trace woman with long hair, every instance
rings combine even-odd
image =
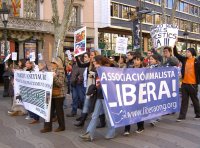
[[[98,118],[102,109],[104,110],[107,122],[108,127],[108,131],[105,137],[106,139],[110,139],[114,138],[115,134],[115,128],[111,126],[111,123],[110,123],[108,114],[102,91],[102,89],[100,84],[100,80],[97,75],[96,78],[96,94],[92,94],[97,96],[97,99],[95,105],[94,111],[92,115],[92,118],[87,128],[86,132],[82,135],[80,135],[80,138],[86,141],[92,141],[94,139],[94,135],[97,124]],[[95,68],[98,68],[102,66],[111,66],[109,59],[100,55],[96,56],[95,56],[93,63],[94,63]]]

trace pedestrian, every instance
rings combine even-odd
[[[135,55],[133,59],[134,63],[133,68],[142,68],[143,66],[143,59],[144,59],[141,55],[137,54],[138,55]],[[138,134],[143,132],[144,130],[144,121],[140,121],[142,122],[138,122],[137,125],[138,129],[137,127],[136,133],[138,133]],[[131,125],[126,125],[124,130],[124,134],[122,135],[126,136],[130,135],[130,131]]]
[[[110,139],[114,138],[115,134],[115,128],[111,126],[111,125],[108,114],[102,91],[101,85],[100,84],[100,80],[97,75],[96,80],[96,93],[97,99],[95,105],[94,111],[92,115],[92,118],[87,128],[86,132],[82,135],[80,135],[80,138],[86,141],[92,141],[94,138],[95,131],[97,124],[98,118],[102,109],[104,110],[107,122],[107,125],[108,129],[107,133],[105,137],[106,139]],[[110,62],[109,59],[106,58],[100,55],[97,56],[96,55],[93,62],[95,67],[98,68],[102,66],[111,66],[109,62]]]
[[[65,129],[65,124],[64,115],[63,104],[65,97],[65,89],[64,91],[65,86],[64,85],[65,73],[62,60],[58,57],[54,57],[51,62],[51,66],[53,74],[53,85],[51,106],[50,121],[51,122],[45,122],[44,124],[44,128],[39,131],[42,133],[51,132],[52,130],[52,120],[54,116],[54,113],[56,110],[56,114],[58,121],[59,126],[58,127],[54,132],[58,132],[66,130]],[[57,90],[56,93],[54,93],[55,91],[53,90]]]
[[[194,111],[196,115],[194,118],[195,119],[200,119],[200,106],[199,101],[197,97],[198,87],[198,85],[200,81],[200,61],[197,60],[196,56],[196,52],[194,48],[188,48],[186,51],[186,56],[181,56],[183,55],[178,54],[176,46],[174,46],[174,54],[182,63],[181,73],[182,75],[182,83],[181,87],[182,95],[181,107],[180,111],[179,116],[177,119],[177,122],[181,122],[181,121],[186,119],[187,109],[188,111],[189,98],[191,98],[194,107]]]

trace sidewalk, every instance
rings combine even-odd
[[[88,122],[83,129],[78,128],[73,125],[76,121],[75,122],[75,118],[69,118],[65,117],[66,131],[57,133],[53,132],[42,134],[39,132],[43,125],[43,120],[38,124],[32,125],[28,124],[29,121],[25,120],[25,116],[11,117],[7,115],[7,111],[9,110],[10,106],[10,98],[2,98],[0,95],[0,134],[1,132],[0,141],[0,148],[200,148],[200,121],[196,121],[192,119],[194,115],[193,112],[193,107],[189,106],[189,111],[187,116],[187,120],[180,123],[175,122],[177,115],[164,116],[161,122],[157,126],[153,128],[149,124],[145,123],[145,131],[140,134],[133,133],[136,129],[135,125],[132,126],[131,131],[131,135],[127,137],[122,136],[124,127],[117,129],[116,138],[111,140],[105,140],[104,136],[106,132],[106,128],[97,130],[95,140],[94,142],[85,142],[80,139],[79,135],[84,132],[84,129],[88,126]],[[67,101],[68,105],[68,109],[65,110],[65,114],[70,112],[70,97]],[[53,129],[57,128],[57,123],[54,123]],[[0,94],[2,94],[2,88],[0,88]]]

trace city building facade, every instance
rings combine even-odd
[[[18,52],[18,59],[25,59],[29,57],[30,52],[35,52],[36,62],[38,61],[38,53],[42,54],[44,60],[48,63],[52,58],[52,53],[54,49],[54,27],[52,21],[52,8],[50,0],[0,0],[0,6],[2,9],[2,3],[6,1],[7,7],[9,8],[10,12],[7,27],[7,41],[8,49],[9,53],[14,52]],[[74,40],[73,35],[76,30],[81,28],[85,26],[87,27],[87,48],[94,48],[94,18],[93,14],[94,9],[94,5],[93,1],[83,0],[75,0],[74,3],[70,22],[70,26],[68,30],[66,30],[66,35],[64,43],[64,50],[73,50],[74,44]],[[0,23],[0,50],[1,48],[0,57],[0,67],[2,67],[5,56],[5,52],[4,48],[5,46],[4,39],[4,35],[3,33],[5,28],[1,20]],[[62,21],[62,17],[64,9],[64,0],[57,0],[60,22]]]
[[[107,8],[107,12],[102,12],[102,17],[108,16],[110,20],[106,24],[102,25],[103,23],[99,26],[98,32],[99,40],[99,45],[104,44],[104,49],[111,50],[115,50],[116,38],[119,36],[128,37],[128,47],[130,51],[132,47],[132,31],[134,26],[133,22],[134,18],[134,14],[136,13],[136,8],[140,6],[141,2],[144,8],[148,8],[156,13],[154,15],[146,14],[143,15],[144,17],[142,21],[142,36],[143,50],[146,51],[152,47],[152,43],[150,35],[150,29],[152,25],[161,23],[161,17],[162,11],[161,4],[161,0],[104,0],[104,4],[108,4]],[[179,0],[175,15],[174,24],[179,27],[179,37],[177,45],[181,49],[186,49],[186,42],[188,47],[193,47],[198,50],[200,50],[200,1],[194,0]],[[166,16],[167,14],[166,22],[169,23],[173,5],[173,0],[166,0]]]

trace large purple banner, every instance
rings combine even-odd
[[[104,100],[105,100],[112,126],[117,127],[123,126],[154,118],[163,115],[179,111],[179,81],[178,72],[177,68],[173,67],[149,68],[122,68],[100,67],[97,71],[101,81],[101,85],[103,90]]]

